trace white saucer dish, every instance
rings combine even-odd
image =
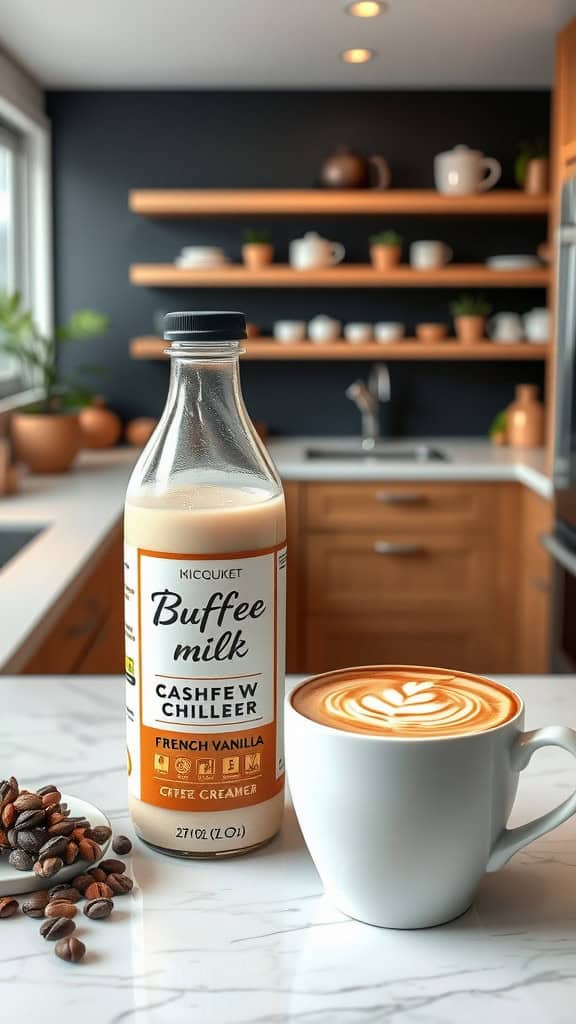
[[[529,269],[541,266],[541,262],[537,257],[530,255],[503,255],[490,257],[486,261],[486,266],[494,270],[514,270]]]
[[[43,879],[31,872],[18,871],[8,863],[8,854],[3,854],[0,858],[0,896],[8,896],[31,892],[47,888],[51,888],[63,882],[67,882],[88,868],[96,867],[98,861],[89,864],[85,861],[78,859],[72,864],[64,867],[50,879]],[[110,821],[104,813],[94,805],[77,797],[62,794],[62,801],[68,804],[72,817],[85,817],[90,821],[92,829],[98,826],[107,826],[111,828]],[[111,838],[101,846],[102,856],[99,860],[103,858],[110,845]]]

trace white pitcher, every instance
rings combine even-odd
[[[327,240],[315,232],[307,232],[303,238],[293,240],[289,246],[289,260],[292,267],[298,271],[324,268],[340,263],[345,257],[345,247],[340,243]]]
[[[496,159],[484,156],[482,152],[471,149],[464,145],[460,145],[451,150],[440,153],[434,158],[434,176],[437,190],[445,194],[460,195],[467,195],[485,191],[493,187],[501,177],[502,169],[500,164]]]

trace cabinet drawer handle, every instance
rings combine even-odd
[[[376,541],[373,546],[374,552],[381,555],[411,555],[425,553],[427,549],[424,545],[415,543],[398,543],[382,541]]]
[[[377,502],[388,505],[408,505],[421,504],[425,503],[427,499],[425,494],[414,492],[399,492],[377,491],[375,496]]]

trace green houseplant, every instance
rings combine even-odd
[[[257,271],[272,263],[274,251],[270,240],[270,236],[268,230],[247,228],[244,232],[244,243],[242,247],[242,256],[245,266],[249,269]]]
[[[370,238],[370,254],[373,267],[379,271],[386,271],[391,269],[399,264],[401,256],[402,238],[400,234],[394,230],[387,230],[373,234]]]
[[[486,319],[492,308],[489,302],[481,295],[471,295],[463,294],[450,304],[450,309],[454,322],[456,335],[459,341],[464,344],[475,344],[482,340],[485,334]]]
[[[528,194],[536,195],[546,193],[548,186],[549,164],[549,150],[546,142],[542,137],[533,140],[521,142],[517,148],[517,154],[514,165],[514,175],[516,184]]]
[[[38,328],[30,311],[25,308],[18,292],[11,294],[0,292],[0,351],[16,359],[27,379],[41,391],[40,398],[21,411],[14,413],[11,420],[11,430],[16,456],[34,472],[64,472],[70,467],[81,445],[81,431],[77,411],[93,397],[80,383],[81,373],[95,367],[83,367],[73,375],[65,376],[60,372],[58,356],[62,345],[100,336],[107,330],[109,321],[105,315],[90,309],[78,310],[50,335],[43,334]]]

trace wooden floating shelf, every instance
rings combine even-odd
[[[402,287],[475,287],[546,288],[550,282],[550,270],[546,267],[502,271],[492,270],[483,264],[454,264],[435,270],[415,270],[408,265],[402,265],[387,272],[378,272],[369,264],[348,264],[317,270],[297,271],[288,265],[275,264],[258,271],[253,271],[240,264],[202,270],[183,268],[171,264],[137,263],[130,266],[130,280],[133,285],[152,287],[213,288],[307,288],[314,287],[343,288],[366,287],[379,288]]]
[[[281,215],[361,215],[400,214],[417,215],[461,215],[528,216],[549,214],[550,196],[529,197],[519,190],[500,190],[468,196],[446,196],[434,190],[364,190],[280,189],[274,190],[136,189],[129,193],[129,206],[133,212],[151,217],[170,218],[183,218],[204,216]]]
[[[271,338],[263,338],[245,342],[244,360],[281,360],[285,361],[312,360],[418,360],[511,361],[546,360],[550,349],[547,344],[530,344],[526,343],[500,344],[488,340],[469,346],[458,343],[453,338],[443,343],[424,344],[413,338],[406,338],[401,342],[385,344],[372,343],[355,345],[342,341],[326,344],[316,344],[309,342],[282,344]],[[142,360],[157,360],[167,358],[165,353],[168,343],[161,338],[153,336],[144,336],[131,339],[130,352],[132,358]]]

